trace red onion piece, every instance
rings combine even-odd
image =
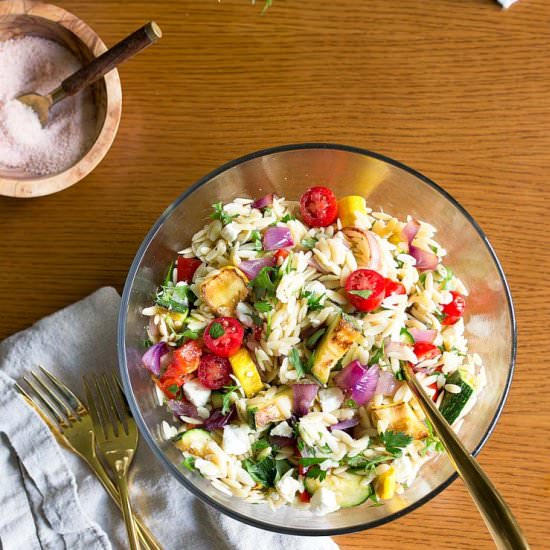
[[[155,376],[159,376],[161,371],[161,357],[165,355],[169,350],[167,345],[164,341],[151,346],[148,350],[146,350],[142,357],[142,362],[145,368]]]
[[[251,204],[252,208],[262,209],[266,207],[271,205],[273,201],[274,196],[272,193],[264,196],[259,199],[258,199]]]
[[[416,343],[433,343],[437,335],[437,331],[432,329],[422,329],[412,328],[408,330]]]
[[[350,363],[334,377],[335,383],[341,388],[359,405],[364,405],[373,397],[378,380],[379,374],[379,369],[376,365],[367,369],[357,360]]]
[[[209,418],[205,420],[202,427],[207,430],[210,431],[217,429],[220,429],[230,422],[235,415],[236,411],[234,404],[226,415],[222,414],[221,409],[217,409],[211,414]]]
[[[308,414],[310,408],[317,394],[319,386],[316,384],[295,384],[292,386],[293,394],[293,412],[299,417]]]
[[[257,259],[242,261],[237,267],[251,280],[255,278],[263,267],[273,267],[275,264],[275,259],[272,257],[266,257]]]
[[[376,394],[380,394],[388,396],[391,396],[395,393],[396,389],[397,382],[393,374],[389,371],[380,371],[378,382],[375,391]]]
[[[418,232],[420,228],[420,223],[416,220],[413,219],[406,224],[402,231],[402,233],[406,240],[409,245],[410,245]]]
[[[338,430],[345,430],[353,427],[359,424],[359,420],[356,418],[352,418],[350,419],[344,420],[337,423],[331,426],[329,426],[329,430],[331,431]]]
[[[270,227],[265,230],[263,237],[263,245],[264,249],[270,251],[293,246],[294,244],[290,231],[287,227]]]
[[[398,352],[402,350],[407,344],[400,342],[391,341],[384,345],[384,351],[387,356],[390,353]]]
[[[433,270],[438,266],[439,260],[438,256],[432,252],[421,249],[411,244],[409,246],[409,254],[416,259],[416,263],[415,267],[420,271]]]
[[[180,400],[169,400],[167,403],[172,412],[177,416],[185,416],[193,418],[198,418],[198,414],[197,409],[192,403],[185,399]]]
[[[366,268],[371,269],[378,271],[381,269],[381,253],[379,245],[375,235],[369,231],[365,231],[365,234],[369,242],[370,252],[370,260]]]
[[[291,437],[287,437],[274,435],[269,435],[269,439],[272,444],[277,446],[281,448],[289,446],[292,446],[296,444],[296,438]]]

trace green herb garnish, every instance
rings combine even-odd
[[[209,329],[209,335],[214,339],[215,339],[219,338],[225,334],[225,331],[222,324],[216,321],[211,324],[211,325]]]
[[[266,313],[272,310],[274,306],[270,303],[266,301],[259,301],[254,304],[254,306],[259,312]]]
[[[235,385],[230,386],[224,386],[225,392],[222,397],[222,402],[221,413],[224,415],[228,413],[230,409],[231,405],[231,395],[239,388]]]
[[[195,471],[195,459],[193,456],[189,456],[184,459],[181,465],[191,471]]]
[[[402,454],[402,449],[408,445],[413,441],[412,437],[402,432],[395,432],[388,430],[379,435],[387,451],[395,457],[400,457]]]
[[[349,408],[358,408],[358,405],[356,401],[350,398],[345,401],[345,406]]]
[[[305,477],[310,478],[319,479],[319,481],[323,481],[325,480],[327,476],[327,472],[326,470],[322,470],[319,466],[314,466],[310,468],[309,468],[305,475]]]
[[[365,289],[363,290],[352,290],[348,291],[349,294],[356,295],[364,299],[369,298],[373,291],[369,289]]]
[[[289,215],[291,214],[287,214],[281,218],[281,222],[285,223],[296,219],[295,216]]]
[[[315,246],[318,241],[318,239],[311,237],[307,237],[303,239],[302,238],[301,245],[302,247],[307,249],[311,249],[315,247]]]
[[[256,251],[261,251],[263,248],[262,239],[260,233],[256,230],[251,232],[251,240],[253,241],[255,248]]]
[[[303,457],[299,459],[299,463],[304,466],[308,466],[317,465],[322,463],[329,459],[325,457]]]
[[[314,348],[318,341],[319,341],[326,331],[326,328],[320,328],[311,335],[306,341],[306,346],[310,349]]]
[[[293,348],[290,353],[288,357],[291,364],[294,368],[296,372],[299,379],[303,377],[305,373],[303,364],[300,357],[298,350],[295,348]]]
[[[413,345],[415,342],[415,341],[413,337],[407,329],[408,328],[403,327],[400,332],[400,335],[405,336],[406,343]]]
[[[230,223],[234,219],[238,217],[238,215],[230,215],[224,210],[222,201],[211,205],[214,210],[210,217],[213,219],[219,219],[224,226]]]
[[[263,267],[255,278],[249,283],[255,296],[256,300],[262,300],[268,297],[275,297],[276,287],[276,282],[279,270],[274,267]]]
[[[256,453],[257,452],[262,450],[265,449],[270,446],[270,444],[267,440],[262,438],[253,443],[251,446],[252,451]]]
[[[307,304],[309,311],[314,311],[323,309],[324,305],[320,303],[325,296],[325,294],[316,294],[310,291],[303,291],[301,298],[307,298]]]

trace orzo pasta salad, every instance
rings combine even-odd
[[[348,196],[337,199],[327,187],[312,187],[297,202],[271,195],[255,200],[240,198],[226,204],[215,204],[209,222],[193,236],[189,247],[179,252],[144,315],[149,317],[147,346],[142,363],[150,372],[163,405],[167,405],[175,416],[172,425],[163,421],[162,432],[182,451],[182,466],[207,478],[218,490],[254,503],[266,502],[274,508],[287,504],[320,515],[369,501],[373,505],[401,493],[414,481],[421,465],[441,452],[441,445],[403,378],[402,365],[408,362],[447,420],[457,429],[485,384],[485,372],[479,356],[468,352],[462,315],[467,307],[467,289],[443,261],[446,251],[434,240],[435,228],[417,219],[398,220],[385,212],[371,210],[362,196]]]

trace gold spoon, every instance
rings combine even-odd
[[[68,77],[55,89],[48,94],[42,95],[35,93],[28,93],[18,96],[16,99],[30,107],[37,113],[42,127],[46,125],[50,108],[66,97],[74,95],[97,80],[108,72],[140,51],[158,40],[162,35],[161,29],[155,22],[151,21],[125,38],[114,46]]]
[[[462,444],[431,399],[427,395],[415,375],[410,365],[405,364],[403,368],[406,380],[446,450],[449,458],[457,472],[465,483],[467,489],[470,494],[488,528],[497,548],[501,550],[529,550],[529,545],[510,509],[500,494],[479,465]]]

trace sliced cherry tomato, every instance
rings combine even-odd
[[[231,380],[230,375],[232,371],[231,365],[229,359],[208,353],[203,355],[198,369],[198,377],[200,382],[209,389],[216,390],[220,389],[224,386],[230,384]]]
[[[398,295],[402,295],[406,294],[406,290],[403,284],[400,283],[387,278],[385,280],[385,295],[386,297],[394,294]]]
[[[173,372],[175,374],[184,375],[194,372],[198,367],[202,353],[202,349],[199,343],[195,340],[190,340],[178,348],[173,351],[172,360],[165,374],[169,371]]]
[[[180,282],[180,281],[191,282],[193,278],[195,272],[201,264],[201,261],[195,258],[185,258],[181,256],[178,256],[176,264],[177,272],[177,281]]]
[[[253,338],[257,341],[259,342],[261,340],[263,328],[259,326],[255,326],[253,329]]]
[[[373,311],[380,306],[385,296],[386,281],[385,278],[375,271],[367,269],[359,269],[352,272],[347,279],[345,287],[348,298],[354,307],[361,311],[368,312]]]
[[[172,399],[176,397],[177,392],[182,385],[183,381],[181,377],[162,376],[157,382],[157,384],[161,391],[165,394],[167,398]]]
[[[442,306],[442,311],[444,315],[442,322],[443,325],[452,325],[456,323],[462,316],[464,312],[466,303],[464,296],[454,291],[450,291],[453,298],[451,302]]]
[[[321,186],[317,186],[309,189],[303,194],[300,200],[300,209],[302,217],[306,224],[312,227],[324,227],[334,223],[338,215],[338,209],[337,200],[334,194],[329,188]]]
[[[438,357],[441,353],[440,349],[436,346],[430,343],[424,342],[419,342],[414,344],[413,350],[415,354],[419,361],[422,361]]]
[[[298,497],[301,502],[305,503],[309,503],[311,499],[311,496],[307,490],[303,490],[305,491],[298,492]]]
[[[237,319],[230,317],[221,317],[213,320],[207,327],[204,332],[203,339],[206,346],[212,352],[221,357],[228,357],[234,354],[240,349],[244,336],[244,328]]]
[[[282,249],[278,249],[273,255],[276,261],[277,265],[281,265],[285,259],[290,255],[289,251],[283,248]]]

